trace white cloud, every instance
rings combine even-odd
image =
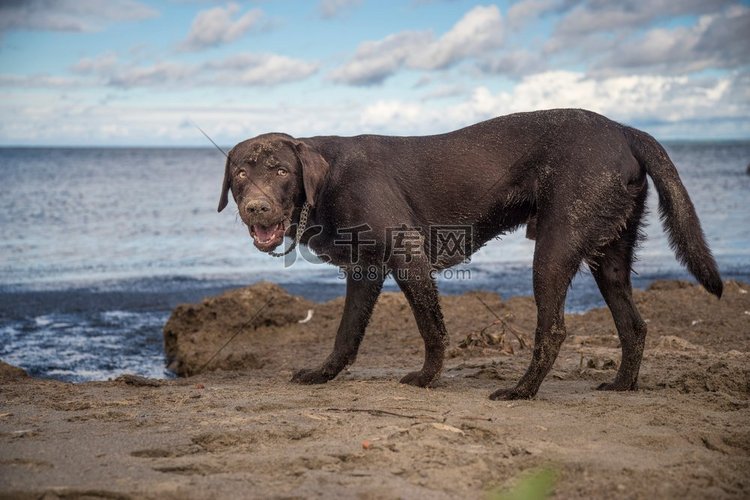
[[[418,104],[405,102],[394,100],[390,101],[386,100],[382,100],[366,107],[361,113],[360,123],[363,127],[376,130],[388,127],[392,129],[395,125],[397,130],[403,130],[423,126],[423,110]]]
[[[368,85],[380,83],[403,66],[410,54],[431,42],[432,36],[425,32],[402,32],[388,36],[383,40],[365,42],[359,46],[353,59],[341,67],[331,72],[330,76],[333,81],[357,85]]]
[[[616,120],[635,125],[660,137],[740,137],[750,135],[750,125],[744,117],[750,115],[750,73],[740,73],[701,81],[683,76],[623,76],[595,79],[578,72],[556,71],[542,73],[524,78],[515,88],[498,91],[479,85],[461,102],[438,100],[423,101],[381,100],[374,103],[337,99],[327,102],[307,99],[271,102],[252,106],[241,98],[235,101],[223,96],[196,104],[148,105],[137,100],[118,101],[102,106],[90,101],[85,94],[70,90],[71,97],[64,100],[55,95],[12,89],[4,94],[6,98],[0,104],[0,137],[4,143],[70,144],[203,144],[203,139],[194,128],[183,126],[187,117],[198,124],[220,144],[229,144],[264,132],[281,131],[294,135],[379,133],[408,135],[445,132],[492,117],[520,111],[559,107],[580,107],[594,110]]]
[[[521,80],[513,89],[494,93],[485,86],[476,87],[468,98],[458,104],[446,106],[436,106],[432,103],[417,103],[395,100],[379,102],[364,109],[361,114],[360,123],[376,132],[389,133],[433,133],[451,130],[497,116],[524,111],[567,107],[593,110],[616,120],[631,123],[670,124],[677,125],[699,121],[732,122],[750,115],[749,91],[743,88],[750,78],[746,73],[699,81],[685,76],[621,76],[598,79],[588,77],[583,73],[567,71],[550,71],[529,76]]]
[[[71,88],[80,87],[93,84],[94,82],[82,80],[81,78],[62,76],[57,76],[46,74],[24,75],[0,74],[0,87],[9,88]]]
[[[750,111],[750,103],[741,104],[735,95],[728,93],[732,80],[731,76],[700,81],[683,76],[620,76],[601,79],[590,78],[581,73],[566,71],[552,71],[526,77],[509,92],[492,93],[485,87],[478,87],[470,100],[453,110],[458,116],[464,115],[470,121],[513,112],[562,107],[568,107],[589,109],[618,120],[631,121],[660,121],[675,122],[683,120],[738,117],[738,109],[733,109],[738,103],[746,111]]]
[[[147,66],[135,66],[124,68],[117,68],[109,78],[107,84],[118,87],[123,87],[127,88],[134,87],[168,85],[188,81],[195,75],[197,68],[194,66],[170,62],[160,62]]]
[[[119,63],[116,56],[112,54],[106,54],[97,58],[83,58],[71,68],[79,74],[97,76],[102,84],[125,88],[170,86],[188,88],[215,86],[266,86],[301,80],[315,73],[319,67],[318,63],[305,61],[275,54],[240,53],[218,60],[211,60],[201,63],[182,63],[163,61],[141,66],[127,63]]]
[[[330,19],[341,15],[345,12],[362,4],[362,0],[321,0],[318,6],[318,11],[321,17],[325,19]]]
[[[418,47],[406,62],[412,67],[423,69],[441,69],[452,65],[463,59],[481,54],[487,50],[501,46],[503,41],[503,27],[500,11],[496,6],[477,6],[468,12],[445,34],[437,40],[429,44],[420,51]]]
[[[351,103],[337,103],[321,106],[308,103],[291,106],[279,103],[258,105],[228,103],[224,100],[205,102],[198,105],[154,105],[130,103],[115,103],[105,106],[87,105],[84,101],[69,105],[54,96],[40,97],[29,92],[7,93],[8,100],[0,101],[0,144],[15,144],[84,145],[90,144],[139,145],[189,144],[211,147],[209,143],[191,123],[196,123],[220,145],[231,145],[245,138],[271,131],[282,131],[297,136],[330,133],[334,131],[345,133],[357,133],[357,115]]]
[[[261,27],[264,15],[260,9],[252,9],[235,19],[232,18],[241,11],[239,5],[232,3],[224,7],[217,7],[199,12],[195,18],[186,39],[180,45],[181,49],[187,51],[196,51],[235,41],[250,31]]]
[[[84,58],[80,60],[70,68],[75,72],[85,74],[94,73],[101,73],[110,71],[116,67],[118,63],[118,59],[115,53],[109,52],[93,58]]]
[[[370,85],[380,83],[403,67],[414,69],[430,70],[447,68],[469,58],[476,57],[503,44],[503,28],[501,14],[495,5],[475,7],[469,11],[446,33],[437,40],[431,32],[420,32],[406,31],[390,35],[381,40],[365,42],[359,46],[353,58],[347,63],[333,71],[330,76],[333,81],[357,85]]]
[[[24,0],[22,1],[6,1],[0,2],[0,34],[12,30],[38,30],[82,32],[102,30],[109,23],[125,21],[137,21],[157,16],[158,12],[152,8],[140,2],[133,0],[111,0],[107,1],[93,0]]]
[[[246,53],[232,56],[217,62],[209,62],[202,65],[202,70],[219,70],[213,81],[220,84],[238,85],[242,84],[251,85],[270,85],[299,80],[306,78],[316,72],[319,64],[274,54],[256,54]]]

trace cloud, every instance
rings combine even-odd
[[[196,123],[220,145],[231,145],[245,138],[271,131],[282,131],[298,136],[327,134],[333,131],[348,134],[357,133],[357,108],[350,103],[333,102],[324,106],[304,101],[291,106],[286,103],[266,103],[259,105],[228,101],[224,98],[217,101],[171,105],[150,105],[139,99],[124,103],[111,103],[107,106],[93,105],[85,101],[66,103],[55,96],[23,93],[8,93],[8,100],[0,100],[0,144],[13,144],[86,145],[91,144],[128,145],[149,145],[182,144],[212,147],[192,124]]]
[[[80,88],[84,86],[90,85],[95,82],[86,81],[79,78],[63,76],[57,76],[46,74],[22,75],[0,74],[0,87],[5,88]]]
[[[118,60],[116,54],[109,52],[93,58],[83,58],[71,67],[72,70],[77,73],[87,74],[94,73],[103,73],[111,70],[117,66]]]
[[[341,67],[331,72],[330,76],[333,81],[355,85],[369,85],[381,83],[404,65],[411,54],[415,51],[431,42],[433,38],[431,34],[426,32],[402,32],[388,36],[382,40],[365,42],[359,46],[353,59]]]
[[[301,80],[315,73],[319,67],[318,63],[305,61],[275,54],[240,53],[222,59],[193,64],[162,61],[147,65],[137,65],[119,62],[114,54],[106,54],[96,58],[83,58],[71,68],[77,74],[97,76],[102,84],[123,88],[168,86],[189,88],[215,86],[268,86]]]
[[[429,44],[422,50],[417,50],[409,59],[409,63],[414,67],[422,69],[442,69],[450,66],[466,58],[481,54],[487,50],[499,47],[503,42],[503,27],[500,11],[495,5],[488,6],[477,6],[468,12],[444,35],[434,42]]]
[[[113,0],[107,1],[89,0],[5,0],[0,3],[0,34],[13,30],[40,30],[82,32],[97,31],[103,29],[107,24],[124,21],[134,21],[146,19],[157,16],[158,12],[152,8],[140,2],[133,0]]]
[[[319,64],[274,54],[247,54],[238,54],[217,62],[209,62],[202,65],[201,71],[210,70],[210,71],[219,70],[213,81],[218,84],[233,85],[271,85],[300,80],[304,79],[316,72]]]
[[[204,144],[204,138],[192,127],[180,127],[188,117],[203,128],[220,144],[232,144],[241,139],[274,130],[287,132],[296,136],[373,132],[389,134],[419,134],[445,132],[495,116],[521,111],[566,106],[589,108],[620,121],[637,126],[661,138],[711,137],[747,137],[750,133],[750,73],[746,72],[699,80],[682,76],[622,76],[596,79],[579,72],[551,71],[525,78],[513,89],[499,91],[478,85],[460,102],[440,100],[421,101],[385,100],[367,104],[337,98],[327,103],[308,99],[251,105],[222,96],[213,101],[167,105],[145,103],[139,98],[126,103],[113,102],[104,107],[92,102],[83,94],[71,91],[71,100],[64,100],[53,94],[10,89],[0,103],[0,141],[6,144]],[[116,116],[116,129],[105,128],[113,123]]]
[[[466,59],[478,56],[503,44],[503,26],[499,9],[493,5],[476,7],[467,12],[450,30],[437,40],[431,32],[421,31],[406,31],[390,35],[380,41],[368,41],[358,47],[353,58],[347,63],[331,72],[330,77],[333,81],[355,85],[371,85],[381,83],[401,68],[424,70],[446,69]]]
[[[616,120],[636,125],[643,124],[662,130],[677,130],[685,124],[701,122],[732,124],[750,115],[750,73],[738,73],[722,77],[699,79],[682,76],[631,75],[597,79],[580,72],[566,71],[549,71],[523,78],[512,90],[495,92],[484,86],[476,87],[470,95],[460,103],[447,106],[435,106],[433,102],[417,103],[397,100],[381,101],[367,107],[360,114],[360,124],[371,131],[382,133],[431,133],[447,131],[493,117],[516,112],[564,107],[591,109]],[[747,123],[743,123],[745,130],[735,129],[734,134],[747,134],[750,130]]]
[[[420,6],[433,4],[446,3],[458,2],[460,0],[411,0],[412,7],[413,6]]]
[[[421,126],[424,117],[422,109],[418,104],[394,100],[382,100],[366,107],[361,114],[360,123],[367,128],[381,129],[385,127],[390,127],[397,123],[400,129]]]
[[[422,101],[427,101],[435,99],[443,99],[459,97],[465,95],[467,90],[463,85],[455,84],[440,84],[434,89],[423,94],[421,98]]]
[[[162,61],[148,66],[134,66],[123,68],[113,68],[113,72],[109,77],[106,83],[111,86],[127,88],[137,87],[170,85],[190,83],[194,82],[193,78],[197,72],[197,66]]]
[[[707,79],[692,79],[684,76],[629,75],[598,79],[589,77],[582,73],[567,71],[550,71],[524,78],[512,91],[493,94],[485,87],[478,87],[470,99],[454,110],[459,116],[464,115],[470,120],[487,118],[491,116],[520,111],[566,107],[590,109],[615,119],[629,122],[648,121],[678,122],[684,120],[738,117],[739,108],[750,113],[750,103],[741,101],[741,96],[735,91],[729,92],[738,76]]]
[[[361,5],[363,0],[321,0],[318,6],[318,11],[321,17],[325,19],[331,19],[341,15],[345,12]]]
[[[599,32],[610,32],[624,31],[641,28],[654,22],[664,19],[682,16],[699,15],[716,12],[725,7],[734,4],[733,0],[682,0],[678,1],[670,0],[652,0],[645,2],[638,0],[624,0],[616,2],[610,2],[598,0],[590,0],[582,2],[567,2],[566,7],[572,7],[556,26],[557,35],[570,36],[576,36]]]
[[[555,26],[552,36],[545,44],[544,51],[548,54],[579,52],[588,59],[616,49],[627,44],[642,31],[650,28],[656,23],[681,17],[716,15],[737,5],[733,0],[687,0],[676,2],[672,0],[655,0],[648,2],[640,2],[636,0],[627,0],[619,2],[605,2],[598,0],[590,0],[583,2],[567,0],[553,11],[564,13]]]
[[[561,8],[562,0],[521,0],[523,1],[513,3],[507,11],[507,16],[508,24],[511,29],[518,29],[527,23],[552,11]]]
[[[507,77],[516,78],[531,74],[542,72],[547,69],[549,62],[540,53],[522,49],[518,50],[507,51],[502,53],[489,55],[480,59],[478,66],[481,71],[486,74],[500,74]]]
[[[185,39],[180,45],[180,49],[184,51],[197,51],[231,42],[236,40],[253,30],[257,30],[263,28],[264,13],[259,9],[252,9],[235,19],[232,18],[241,11],[239,5],[232,3],[224,7],[217,7],[199,12],[193,21],[190,31]]]
[[[555,21],[551,36],[537,49],[533,47],[491,52],[480,58],[478,67],[485,74],[497,74],[517,78],[545,71],[557,67],[571,67],[577,64],[588,69],[590,76],[601,77],[633,73],[648,74],[685,74],[710,69],[731,68],[747,64],[747,54],[750,47],[748,8],[731,0],[686,0],[679,2],[668,0],[656,0],[645,3],[632,0],[609,2],[598,0],[523,0],[514,4],[508,9],[506,23],[510,31],[518,31],[531,21],[547,15]],[[676,19],[681,21],[666,27],[659,24]]]
[[[610,51],[592,66],[593,71],[611,72],[621,70],[631,72],[635,70],[642,71],[678,74],[700,71],[707,69],[730,68],[749,64],[750,42],[750,8],[738,7],[719,14],[702,17],[692,26],[669,29],[659,28],[648,31],[640,37],[629,40]]]

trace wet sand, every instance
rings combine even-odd
[[[266,284],[212,298],[202,304],[179,307],[165,329],[172,366],[195,372],[271,297],[273,302],[197,375],[167,381],[125,377],[112,381],[75,384],[29,378],[5,365],[0,368],[0,498],[298,498],[321,497],[372,498],[485,498],[488,493],[509,489],[532,470],[554,470],[553,497],[668,498],[748,498],[750,487],[750,284],[728,282],[721,302],[697,287],[678,282],[656,282],[649,291],[637,293],[637,303],[650,328],[638,391],[625,393],[595,392],[597,384],[613,379],[619,359],[619,343],[607,309],[567,316],[568,338],[553,369],[534,401],[494,402],[486,397],[495,389],[512,385],[528,365],[535,314],[532,298],[500,299],[497,295],[480,292],[441,299],[452,344],[446,368],[437,387],[425,390],[398,384],[400,376],[422,365],[422,344],[408,305],[400,294],[386,294],[380,299],[356,364],[332,382],[319,386],[299,386],[288,383],[294,369],[317,365],[330,351],[343,299],[315,305]],[[315,312],[308,323],[298,323],[310,308]]]

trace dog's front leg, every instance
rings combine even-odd
[[[445,351],[448,344],[448,335],[445,328],[439,301],[437,286],[431,272],[430,264],[423,260],[414,260],[409,264],[400,266],[393,270],[394,277],[410,304],[420,333],[423,338],[425,346],[425,359],[421,370],[409,373],[401,379],[401,383],[423,387],[427,387],[438,379],[442,370]]]
[[[347,276],[347,287],[344,310],[335,341],[333,351],[319,368],[300,370],[293,375],[292,382],[304,384],[317,384],[324,383],[334,378],[347,366],[354,362],[375,304],[382,288],[384,277],[381,273],[356,273],[348,271]]]

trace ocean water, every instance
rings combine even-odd
[[[232,204],[220,215],[216,211],[224,163],[223,153],[211,148],[157,149],[103,148],[0,148],[0,359],[23,367],[34,375],[74,381],[103,380],[126,372],[155,377],[169,376],[164,367],[161,330],[173,306],[262,280],[275,281],[294,293],[320,301],[344,294],[345,286],[334,267],[298,259],[292,266],[256,251]],[[725,279],[750,280],[750,175],[745,174],[750,158],[750,141],[734,142],[691,142],[666,144],[697,209],[707,237]],[[442,293],[459,293],[479,289],[498,291],[503,297],[530,294],[532,244],[519,231],[492,242],[475,255],[463,275],[450,270],[439,279]],[[648,239],[640,250],[633,285],[643,288],[656,278],[692,279],[676,261],[658,221],[655,192],[651,188]],[[582,311],[603,304],[590,275],[583,270],[575,279],[568,295],[567,310]],[[396,290],[391,279],[385,289]]]

